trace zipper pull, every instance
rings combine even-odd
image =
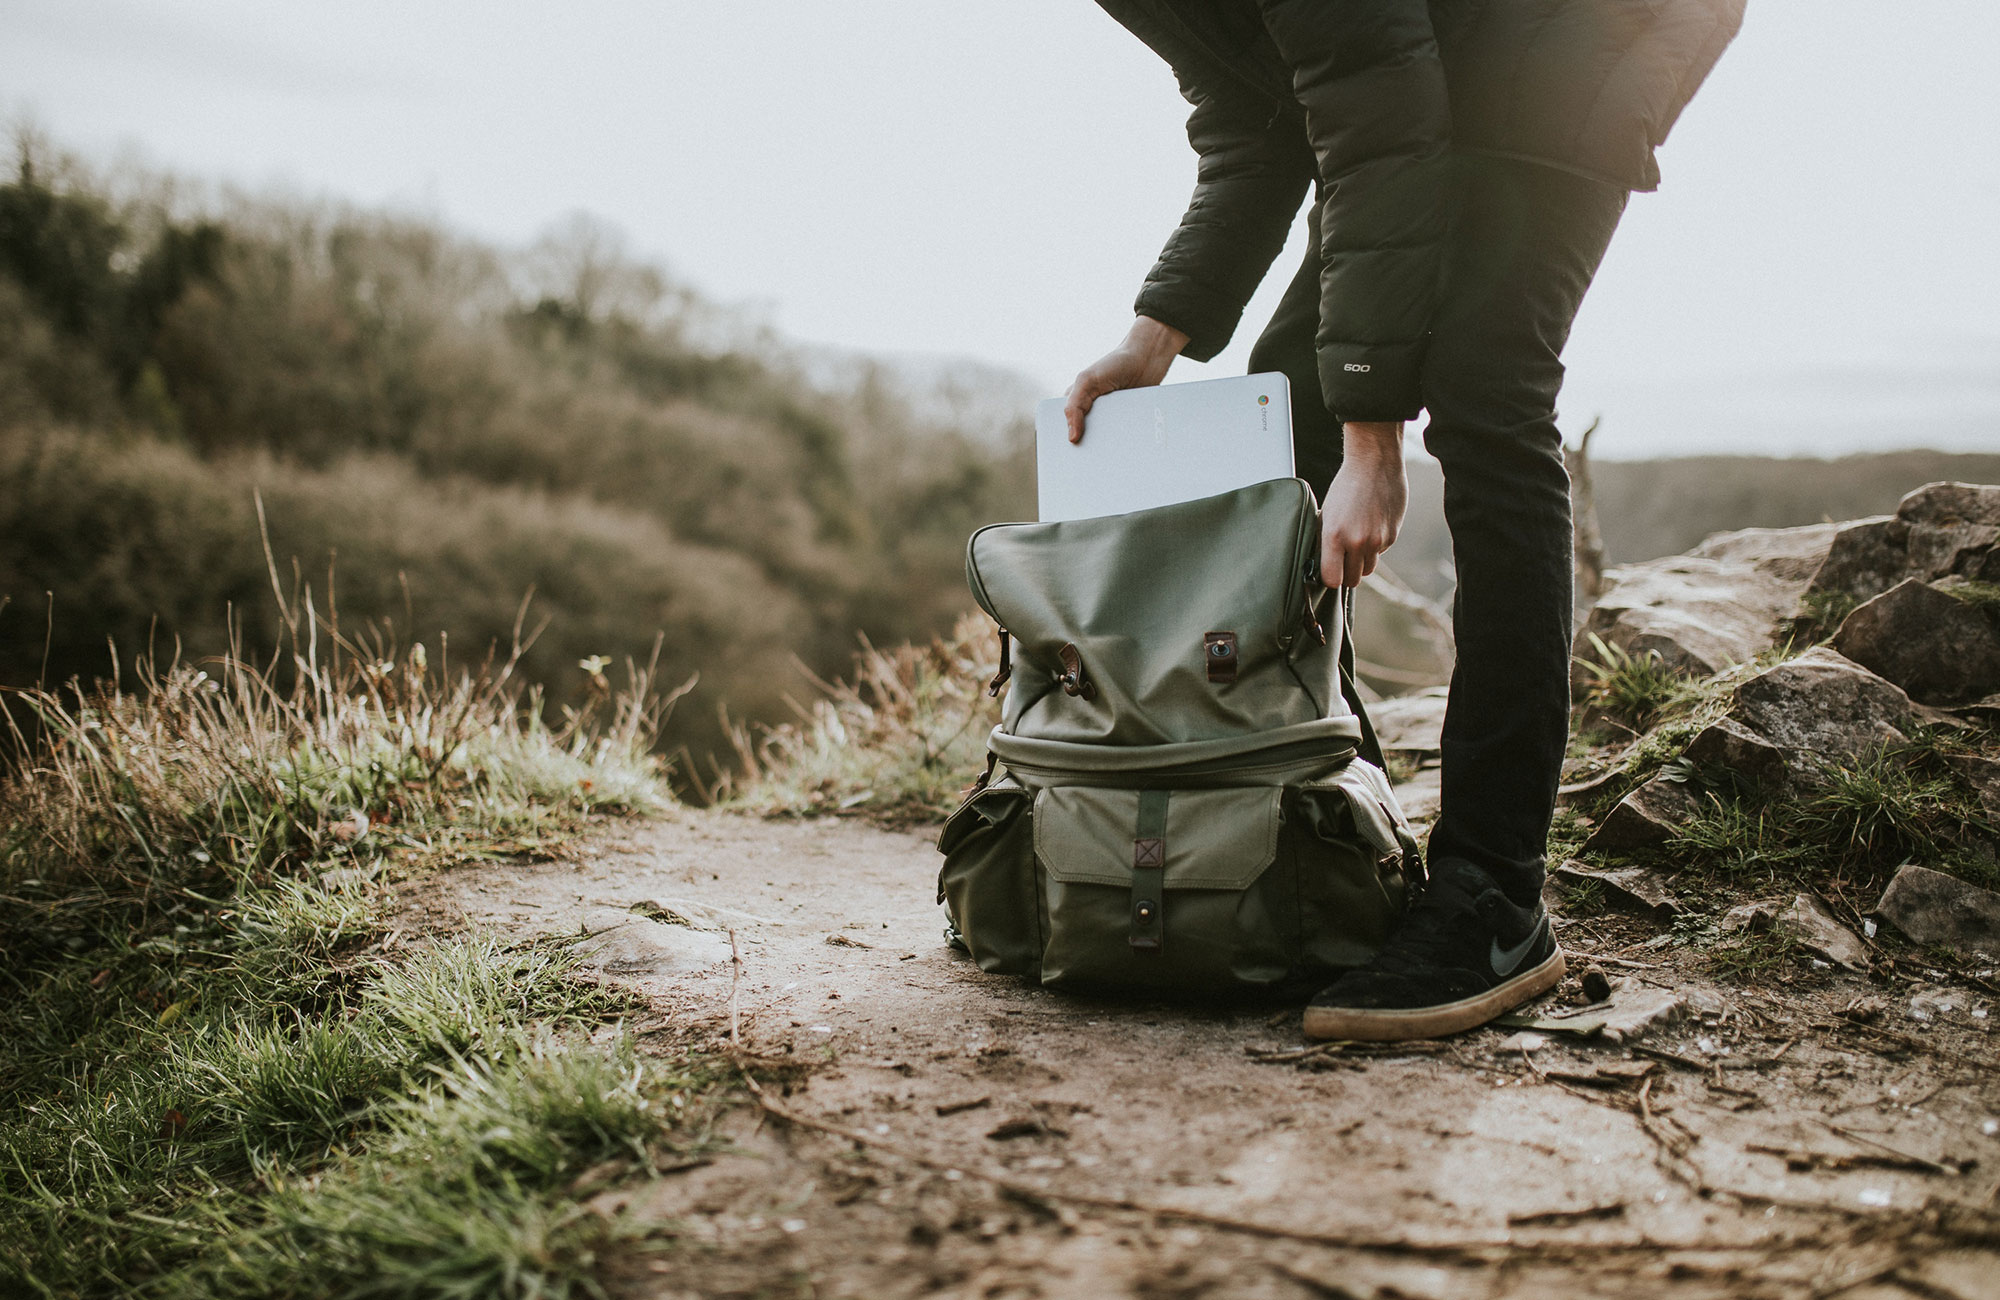
[[[1305,599],[1303,607],[1305,628],[1318,645],[1324,646],[1328,644],[1328,639],[1324,628],[1316,616],[1313,607],[1313,580],[1309,577],[1304,582]]]

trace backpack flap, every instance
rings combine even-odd
[[[1190,502],[1095,519],[993,525],[975,532],[967,546],[968,579],[976,600],[1015,640],[1016,659],[1003,714],[1003,731],[1054,741],[1121,746],[1170,744],[1262,732],[1348,713],[1338,686],[1339,601],[1314,601],[1318,585],[1310,576],[1319,541],[1319,516],[1310,487],[1298,479],[1279,479]]]

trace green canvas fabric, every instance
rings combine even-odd
[[[976,531],[968,545],[967,577],[976,600],[1015,639],[1015,669],[1003,710],[1004,730],[1014,735],[1101,745],[1138,746],[1238,737],[1325,718],[1341,707],[1333,628],[1323,642],[1307,632],[1308,595],[1322,591],[1311,577],[1318,544],[1318,513],[1310,488],[1299,479],[1281,479],[1203,499],[1124,515],[1062,522],[997,524]],[[1235,683],[1219,691],[1209,681],[1204,638],[1211,632],[1234,632],[1239,649]],[[1065,693],[1060,650],[1075,645],[1096,698]],[[1319,601],[1326,617],[1335,617],[1338,601]]]
[[[1197,501],[1095,520],[989,526],[968,542],[968,576],[976,597],[1018,645],[1002,721],[988,741],[994,767],[943,827],[938,895],[950,918],[949,937],[985,971],[1037,978],[1050,986],[1211,996],[1304,987],[1367,959],[1392,929],[1417,849],[1385,774],[1356,755],[1362,725],[1340,691],[1338,604],[1307,583],[1320,529],[1316,502],[1304,482],[1279,480]],[[1208,664],[1219,633],[1231,634],[1232,660],[1222,672]]]
[[[1167,889],[1245,890],[1272,861],[1278,848],[1280,786],[1173,791],[1166,810],[1164,884]],[[1123,888],[1130,885],[1135,824],[1142,835],[1147,829],[1137,818],[1143,791],[1057,785],[1038,792],[1033,806],[1034,848],[1050,878],[1061,883],[1097,883]]]

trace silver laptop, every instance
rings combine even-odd
[[[1289,388],[1285,375],[1276,372],[1118,391],[1099,398],[1086,418],[1082,442],[1070,445],[1062,398],[1045,399],[1036,406],[1038,518],[1046,522],[1117,514],[1200,498],[1294,474]]]

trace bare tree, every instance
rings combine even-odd
[[[1362,585],[1391,604],[1412,614],[1446,674],[1450,672],[1455,659],[1455,647],[1449,599],[1434,599],[1424,596],[1406,583],[1387,566],[1378,563],[1375,572],[1363,578]],[[1374,673],[1386,679],[1412,685],[1420,675],[1401,670],[1389,670]]]
[[[550,226],[527,253],[526,266],[532,287],[542,296],[563,304],[581,320],[593,322],[620,315],[635,320],[645,319],[668,294],[668,286],[658,269],[634,259],[623,234],[617,227],[588,213],[576,212]]]

